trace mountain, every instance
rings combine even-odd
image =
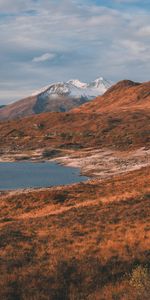
[[[99,95],[101,95],[107,91],[112,85],[112,82],[107,80],[101,77],[90,83],[84,83],[77,80],[70,80],[66,82],[60,82],[51,84],[35,92],[30,96],[26,98],[13,103],[4,108],[0,109],[0,120],[6,120],[18,118],[27,116],[35,114],[39,114],[43,112],[63,112],[68,111],[85,103]]]
[[[101,95],[107,91],[107,89],[111,87],[112,84],[113,83],[102,77],[98,78],[94,81],[89,83],[84,83],[78,80],[79,79],[71,80],[70,80],[66,82],[60,82],[52,84],[37,91],[32,94],[32,96],[42,96],[47,97],[51,96],[55,98],[59,96],[64,96],[64,97],[68,96],[72,98],[77,98],[75,99],[82,98],[88,100],[92,99],[99,95]]]
[[[129,149],[150,146],[150,82],[140,83],[136,83],[128,80],[124,80],[114,85],[103,95],[83,105],[68,112],[63,113],[49,112],[36,115],[5,123],[1,122],[0,127],[0,148],[3,152],[4,147],[19,151],[19,149],[28,149],[49,148],[74,149],[90,147],[102,148],[103,147],[112,147],[118,149]]]

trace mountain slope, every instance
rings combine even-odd
[[[123,80],[112,86],[103,96],[99,96],[93,101],[84,105],[80,108],[75,109],[76,113],[77,111],[84,112],[104,112],[122,110],[128,110],[129,108],[133,110],[135,108],[144,109],[148,107],[149,109],[150,105],[150,82],[140,83],[135,82],[128,80]]]
[[[71,80],[67,82],[61,82],[52,84],[37,91],[32,94],[31,96],[11,104],[4,108],[0,109],[0,120],[6,120],[18,118],[49,111],[56,112],[63,112],[68,111],[83,104],[99,95],[103,94],[103,93],[113,84],[101,77],[90,83],[83,83],[78,80]]]

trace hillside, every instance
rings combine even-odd
[[[150,208],[149,204],[150,198],[150,168],[146,168],[102,181],[97,180],[87,183],[82,183],[75,185],[46,189],[5,193],[1,194],[0,209],[0,239],[1,249],[0,296],[2,300],[17,299],[34,299],[38,300],[45,299],[56,300],[60,299],[69,300],[91,300],[95,299],[102,300],[148,300],[150,293],[149,269],[150,253]]]
[[[123,110],[128,110],[141,109],[145,109],[150,108],[150,81],[145,83],[138,83],[128,80],[123,80],[112,86],[103,96],[99,97],[98,97],[91,103],[85,104],[80,110],[80,108],[75,110],[77,111],[84,112],[103,112]]]
[[[77,99],[68,97],[61,95],[54,98],[46,97],[42,98],[44,97],[41,95],[34,95],[36,96],[31,96],[21,100],[17,101],[14,103],[8,105],[0,110],[0,120],[9,120],[27,117],[28,116],[38,114],[49,111],[56,112],[63,112],[71,110],[71,109],[81,105],[88,101],[86,100],[88,99],[81,98]]]

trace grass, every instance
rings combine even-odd
[[[137,109],[128,111],[124,110],[121,110],[117,112],[100,112],[96,113],[92,112],[88,113],[89,112],[51,113],[47,113],[36,116],[29,117],[24,119],[0,123],[0,150],[11,153],[13,151],[19,152],[29,150],[42,149],[46,155],[45,149],[51,148],[52,149],[76,149],[76,150],[88,147],[112,147],[123,150],[141,147],[150,145],[149,132],[150,134],[150,112],[147,107],[147,110]],[[36,125],[38,126],[39,123],[44,125],[41,129],[37,129]],[[47,138],[50,131],[51,138]]]
[[[143,279],[149,282],[150,240],[150,207],[149,203],[150,188],[149,184],[150,176],[149,167],[104,181],[96,181],[69,186],[32,191],[25,193],[19,193],[15,195],[2,194],[0,204],[0,299],[5,300],[11,299],[32,300],[48,299],[52,300],[97,299],[126,299],[148,300],[149,292],[146,287],[142,292],[142,296],[135,284]]]

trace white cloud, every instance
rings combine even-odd
[[[140,28],[138,33],[139,35],[140,36],[145,37],[149,37],[150,35],[150,26],[146,26],[141,28]]]
[[[43,54],[41,56],[35,57],[31,60],[34,62],[43,62],[54,59],[56,56],[54,53],[47,53]]]
[[[33,4],[31,0],[25,0],[27,1],[21,0],[12,0],[14,1],[6,0],[0,0],[0,9],[1,13],[14,13],[28,9],[30,7],[32,10]]]
[[[137,41],[133,40],[123,40],[119,42],[121,43],[121,44],[128,49],[129,53],[134,55],[138,55],[142,53],[144,54],[144,51],[146,51],[146,49],[145,45]]]
[[[115,2],[122,3],[130,3],[128,4],[132,3],[130,4],[134,3],[138,3],[140,1],[138,0],[115,0]]]

